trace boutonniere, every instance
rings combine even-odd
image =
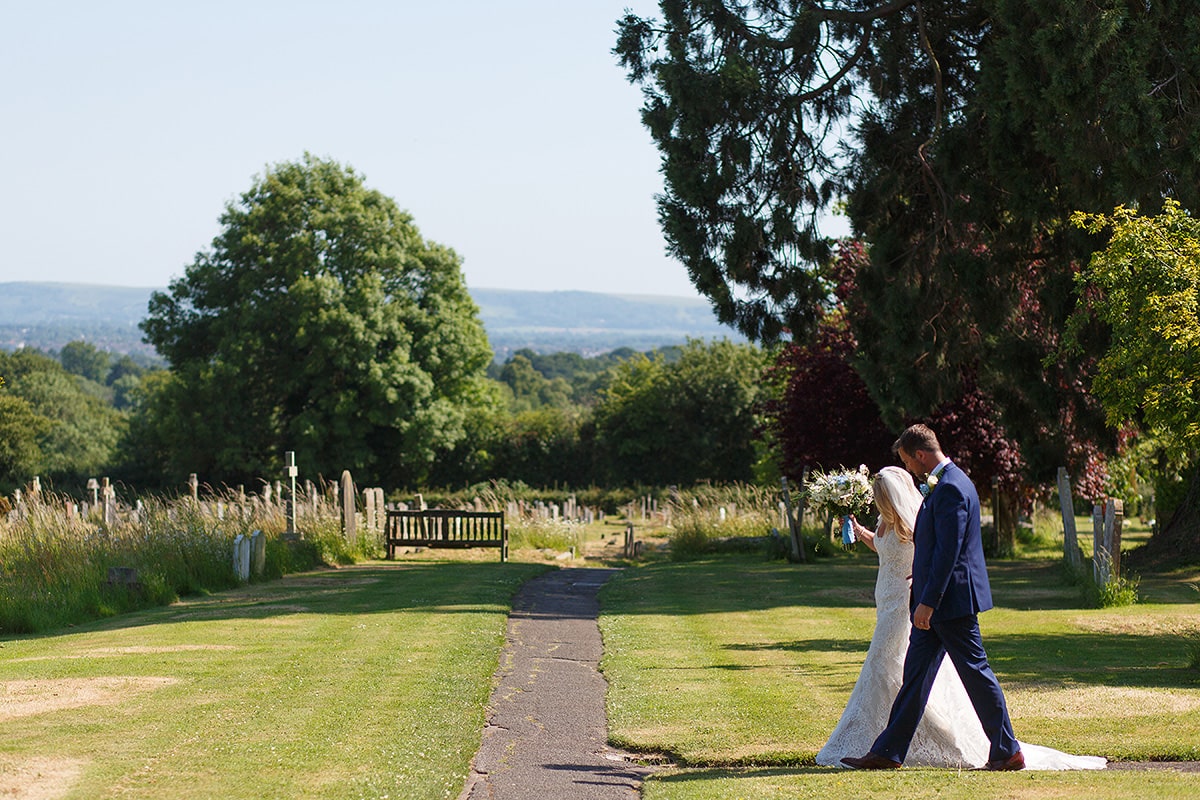
[[[931,473],[919,487],[922,495],[927,497],[937,484],[939,480],[938,476]]]

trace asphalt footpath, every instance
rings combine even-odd
[[[551,571],[528,582],[516,595],[480,747],[472,763],[472,771],[459,800],[626,800],[639,797],[642,780],[652,769],[635,763],[623,752],[608,746],[605,703],[606,681],[598,670],[603,647],[598,624],[598,591],[616,570],[596,568],[568,568]]]

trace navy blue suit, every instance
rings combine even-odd
[[[921,603],[934,609],[929,630],[912,628],[904,665],[903,682],[892,708],[888,724],[870,749],[875,753],[902,764],[922,714],[943,656],[947,655],[959,674],[991,745],[989,760],[1008,759],[1019,750],[1008,714],[1004,695],[987,660],[979,630],[977,615],[993,606],[982,546],[979,499],[973,483],[959,467],[949,462],[920,508],[914,527],[914,553],[911,610]]]

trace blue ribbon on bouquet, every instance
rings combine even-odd
[[[855,543],[856,539],[854,534],[849,516],[844,516],[841,531],[843,545],[847,547],[851,546]]]

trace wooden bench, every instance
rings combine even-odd
[[[500,549],[501,562],[506,562],[508,557],[508,529],[502,511],[485,512],[431,509],[423,511],[403,510],[387,510],[384,535],[388,559],[393,559],[397,547],[461,548],[496,547]]]

